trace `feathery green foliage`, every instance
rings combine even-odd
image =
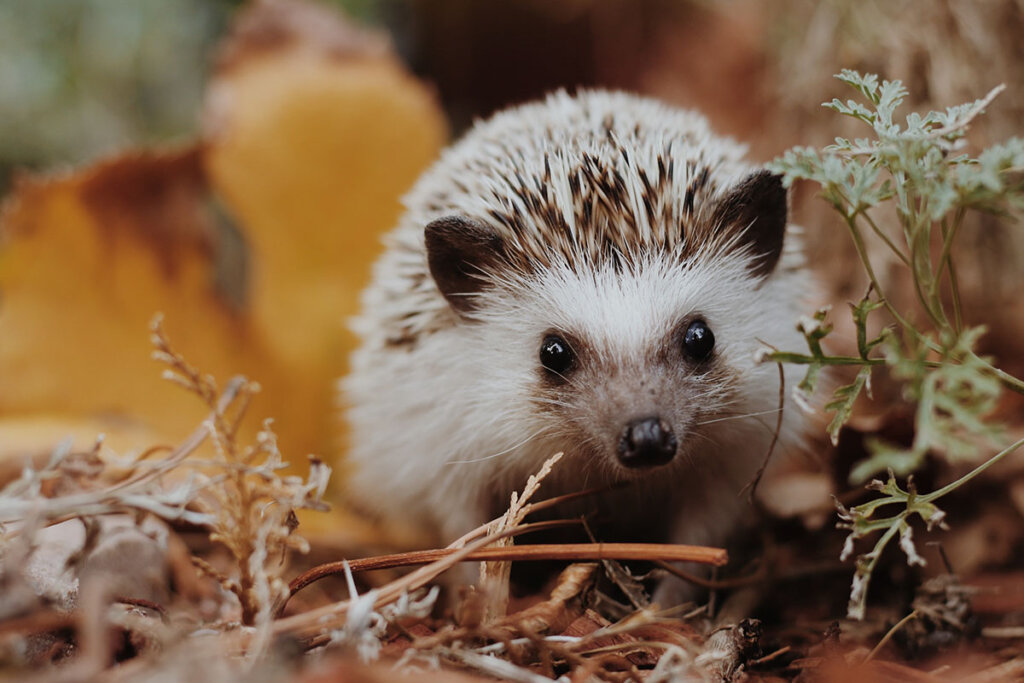
[[[840,139],[822,150],[796,147],[769,165],[789,185],[800,179],[818,183],[821,195],[842,217],[871,285],[866,296],[850,309],[857,332],[858,356],[834,356],[823,349],[822,341],[832,330],[825,308],[798,325],[807,342],[809,353],[781,351],[765,354],[766,361],[807,364],[807,373],[797,389],[797,400],[806,404],[825,366],[847,365],[860,367],[853,382],[836,389],[824,408],[834,416],[827,430],[834,443],[863,391],[870,395],[872,373],[884,372],[902,384],[904,397],[916,405],[914,441],[906,448],[878,439],[869,441],[870,456],[851,470],[853,483],[863,482],[876,472],[889,470],[888,482],[873,481],[868,487],[883,496],[849,510],[839,505],[840,527],[850,531],[843,557],[852,554],[854,540],[882,532],[871,551],[859,556],[849,606],[850,617],[863,617],[870,578],[880,553],[896,535],[910,563],[924,563],[914,547],[909,519],[916,514],[931,528],[945,516],[933,503],[1018,447],[1019,442],[993,456],[969,474],[932,494],[918,495],[910,478],[906,490],[900,489],[895,478],[912,474],[930,453],[950,461],[977,460],[981,452],[999,442],[1000,427],[991,416],[1004,387],[1024,394],[1024,384],[974,352],[985,328],[963,325],[953,243],[968,211],[985,211],[1008,217],[1024,207],[1024,139],[1014,138],[972,157],[961,152],[969,125],[1003,89],[995,88],[983,100],[921,115],[912,112],[899,122],[894,115],[908,93],[902,83],[846,70],[836,77],[859,92],[862,101],[836,99],[822,106],[865,123],[873,133],[872,138]],[[921,314],[901,314],[888,299],[873,266],[868,244],[875,239],[909,270]],[[888,518],[870,519],[876,510],[886,505],[900,505],[904,509]],[[868,321],[875,316],[886,316],[880,334],[870,335]]]

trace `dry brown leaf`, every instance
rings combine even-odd
[[[5,301],[0,313],[0,415],[0,442],[7,453],[30,453],[51,448],[64,433],[75,433],[87,443],[95,440],[98,426],[125,450],[170,442],[191,431],[206,413],[192,398],[162,380],[152,357],[146,326],[155,313],[163,311],[182,348],[203,367],[224,377],[241,370],[275,382],[263,345],[253,327],[218,295],[215,283],[215,228],[196,147],[177,151],[128,154],[75,173],[19,180],[0,217],[0,285]]]
[[[571,565],[561,572],[556,585],[548,599],[504,618],[499,625],[510,626],[514,629],[536,634],[559,633],[573,623],[583,612],[586,607],[587,597],[590,593],[596,580],[596,570],[598,565],[594,563],[577,563]]]
[[[562,631],[561,635],[577,637],[582,637],[600,629],[610,626],[613,623],[592,609],[587,609],[583,614],[578,617],[572,622]]]

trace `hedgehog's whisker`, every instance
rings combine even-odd
[[[696,423],[694,426],[700,426],[718,422],[759,416],[771,414],[775,414],[781,411],[780,407],[770,410],[727,416],[704,421]]]
[[[568,408],[572,408],[573,405],[567,402],[554,399],[550,399],[537,397],[530,397],[529,400],[533,402],[538,404],[551,405]]]
[[[568,376],[558,372],[549,370],[551,372],[561,379],[565,381],[569,385],[575,388],[584,388],[571,374]]]
[[[720,447],[721,443],[717,440],[706,434],[702,433],[698,431],[688,431],[686,437],[686,438],[697,437],[703,439],[712,445],[716,447]]]
[[[513,445],[502,451],[490,455],[472,459],[462,460],[452,460],[445,463],[446,465],[463,464],[469,464],[489,460],[512,452],[526,444],[541,434],[547,431],[547,427],[543,427],[521,441]]]

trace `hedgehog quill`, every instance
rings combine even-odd
[[[733,530],[745,503],[739,492],[753,478],[774,436],[779,390],[778,370],[755,359],[763,343],[790,349],[802,340],[794,325],[810,280],[788,219],[787,195],[780,178],[743,160],[744,146],[713,134],[701,115],[623,93],[585,91],[572,96],[563,91],[481,121],[424,174],[405,199],[406,212],[388,239],[354,327],[361,339],[344,385],[351,427],[352,497],[371,512],[420,518],[450,541],[505,510],[509,495],[555,451],[566,456],[544,485],[551,496],[626,480],[632,484],[586,501],[601,540],[722,544]],[[785,410],[777,449],[793,450],[807,419],[800,409]],[[674,598],[667,588],[658,594],[663,605]]]

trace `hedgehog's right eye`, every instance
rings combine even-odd
[[[713,333],[706,323],[702,320],[696,320],[690,324],[685,333],[683,343],[684,352],[691,358],[698,361],[704,360],[710,355],[715,343],[715,337]]]
[[[571,369],[575,361],[575,357],[571,348],[566,340],[556,335],[549,335],[544,338],[540,348],[539,356],[542,366],[550,372],[561,375]]]

